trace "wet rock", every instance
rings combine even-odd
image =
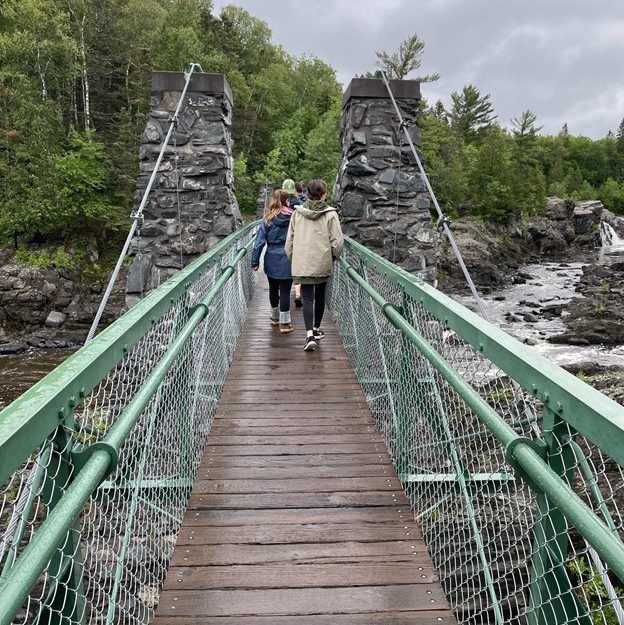
[[[7,342],[5,343],[0,343],[0,355],[4,355],[15,354],[20,353],[26,350],[26,344],[19,342]]]
[[[539,320],[537,316],[534,314],[530,313],[526,313],[523,317],[523,321],[530,323],[535,323]]]

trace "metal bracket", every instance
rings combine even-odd
[[[104,450],[109,454],[111,461],[107,470],[100,483],[106,480],[117,467],[119,458],[119,452],[111,444],[104,441],[99,441],[80,451],[72,450],[71,452],[72,464],[77,475],[86,464],[95,451]]]
[[[449,225],[453,222],[452,221],[450,217],[446,215],[442,215],[437,221],[436,223],[436,227],[438,231],[442,231],[444,227],[444,225],[451,226]]]
[[[514,451],[517,446],[521,444],[530,447],[539,456],[544,460],[547,458],[548,446],[542,439],[530,439],[526,437],[518,437],[510,442],[505,449],[505,457],[506,461],[514,470],[527,484],[531,489],[540,494],[543,494],[543,490],[526,472],[519,464],[514,457]]]

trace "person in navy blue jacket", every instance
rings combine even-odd
[[[291,178],[283,180],[282,189],[289,194],[289,207],[296,211],[298,205],[303,205],[305,199],[302,195],[303,188],[300,182],[295,183]],[[295,284],[295,296],[294,301],[297,308],[301,308],[303,304],[301,296],[301,284]]]
[[[289,194],[281,188],[274,192],[258,232],[252,253],[251,264],[254,271],[258,270],[262,251],[266,245],[267,249],[264,258],[264,270],[269,283],[269,296],[271,308],[270,321],[273,326],[279,325],[280,332],[289,334],[293,329],[290,311],[290,293],[293,281],[291,271],[291,263],[285,253],[284,246],[293,210],[289,205]]]

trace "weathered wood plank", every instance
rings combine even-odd
[[[350,466],[357,466],[361,464],[389,463],[386,453],[381,454],[381,450],[373,450],[373,453],[344,454],[336,453],[329,453],[262,455],[212,455],[206,454],[201,465],[208,468],[213,467],[304,467],[325,466],[329,467]]]
[[[413,514],[408,507],[401,507],[395,505],[386,507],[336,508],[272,509],[249,510],[204,510],[194,509],[188,512],[185,518],[183,527],[203,526],[207,527],[214,526],[223,527],[227,526],[268,525],[287,524],[285,525],[324,523],[340,524],[345,523],[358,523],[364,527],[369,524],[397,523],[401,526],[410,525],[417,531],[417,527],[413,522]]]
[[[263,525],[252,528],[247,526],[225,527],[193,527],[183,528],[178,537],[177,545],[234,544],[281,544],[304,543],[329,543],[354,541],[361,542],[370,542],[391,541],[420,538],[420,534],[408,526],[404,527],[396,522],[392,524],[368,524],[364,527],[360,524],[333,524],[327,523],[288,525]]]
[[[352,493],[348,492],[312,493],[270,493],[236,494],[227,493],[219,494],[209,494],[193,493],[190,500],[189,506],[217,509],[244,509],[251,508],[258,509],[267,508],[346,507],[353,507],[386,506],[396,503],[408,505],[403,492],[393,491],[385,492],[378,491]]]
[[[376,432],[370,431],[366,433],[365,429],[362,433],[350,434],[310,434],[306,436],[296,435],[280,435],[276,432],[274,436],[259,436],[251,434],[241,435],[223,435],[221,434],[209,436],[208,443],[209,447],[220,446],[257,445],[304,445],[338,444],[340,445],[354,443],[358,444],[375,443],[383,446],[383,441],[380,435]]]
[[[206,453],[217,455],[237,456],[252,455],[267,455],[271,456],[282,455],[306,455],[329,454],[369,454],[377,452],[386,454],[385,448],[382,443],[358,443],[346,444],[332,443],[312,445],[301,442],[301,444],[285,445],[274,444],[256,445],[249,445],[209,446]]]
[[[220,545],[182,545],[175,551],[171,562],[172,566],[200,566],[246,564],[260,564],[286,562],[293,564],[327,564],[365,562],[410,562],[417,567],[423,559],[428,562],[426,548],[421,541],[403,541],[369,542],[321,543],[302,543],[283,545],[228,544],[224,546]]]
[[[419,611],[385,612],[350,614],[325,614],[280,616],[280,615],[259,616],[209,617],[176,617],[170,616],[154,619],[151,625],[444,625],[457,624],[451,610],[431,610],[429,611]]]
[[[406,610],[430,610],[438,604],[443,609],[449,608],[441,588],[438,584],[413,584],[408,585],[328,588],[241,590],[164,591],[160,596],[159,613],[163,616],[172,615],[193,616],[274,615],[320,614],[324,613],[337,614],[370,612],[384,606],[399,605]]]
[[[434,568],[414,567],[412,563],[392,562],[380,562],[378,563],[351,563],[346,570],[344,564],[279,564],[196,567],[171,567],[165,590],[192,590],[236,588],[307,588],[320,586],[329,587],[377,585],[430,584],[438,580]]]
[[[207,467],[203,466],[199,469],[197,480],[213,479],[218,480],[243,479],[281,480],[287,478],[304,478],[309,479],[332,478],[338,475],[342,478],[355,477],[380,477],[394,475],[388,468],[386,464],[381,462],[376,464],[365,464],[343,465],[339,468],[325,465],[317,466],[303,466],[299,465],[287,468],[270,466],[250,467],[234,467],[230,466],[220,467],[211,466]]]
[[[226,494],[289,493],[309,493],[348,492],[352,493],[376,491],[402,491],[401,484],[395,476],[386,477],[333,477],[310,479],[304,479],[285,477],[279,480],[250,479],[237,479],[221,480],[212,478],[204,479],[196,482],[194,489],[194,494]]]

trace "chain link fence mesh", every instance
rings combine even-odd
[[[120,453],[118,466],[87,502],[74,526],[56,552],[14,620],[15,625],[69,623],[142,625],[151,622],[190,492],[251,295],[254,277],[246,256],[213,303],[131,431]],[[13,563],[45,519],[47,513],[65,491],[72,478],[67,460],[69,452],[86,448],[103,439],[189,318],[190,310],[203,299],[240,248],[251,245],[255,233],[251,231],[231,248],[175,301],[160,319],[75,409],[72,422],[66,421],[0,489],[0,572],[9,576]]]
[[[505,450],[447,382],[387,318],[379,306],[348,276],[341,263],[335,263],[330,296],[330,307],[373,414],[409,498],[440,579],[460,624],[564,625],[571,622],[586,625],[624,625],[624,580],[617,579],[595,552],[547,499],[530,488],[505,461]],[[624,503],[624,475],[621,467],[552,414],[481,353],[448,328],[392,280],[391,273],[378,271],[348,243],[344,258],[384,299],[401,308],[404,317],[519,435],[535,440],[547,439],[551,449],[550,465],[621,539],[624,534],[622,514]]]

